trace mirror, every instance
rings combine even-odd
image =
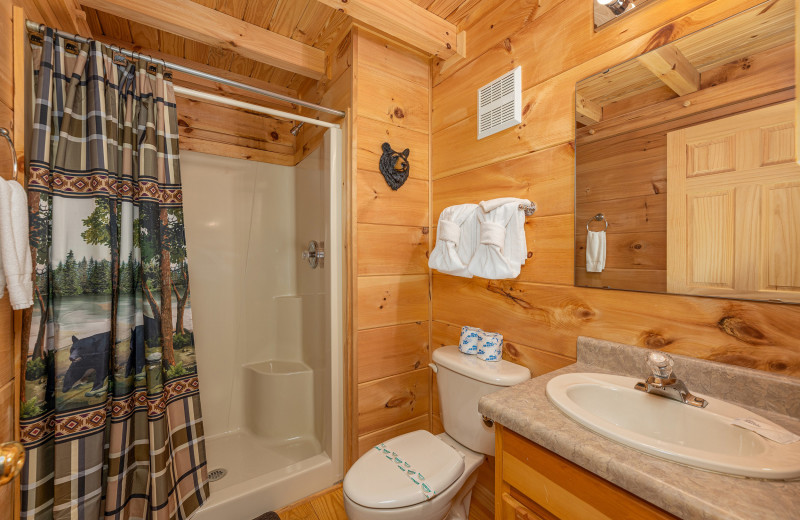
[[[756,7],[583,80],[576,85],[576,163],[575,282],[576,286],[800,303],[800,166],[796,165],[794,80],[794,9],[792,0],[778,0]]]

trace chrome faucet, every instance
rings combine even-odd
[[[647,364],[652,374],[645,382],[639,382],[635,385],[635,389],[669,398],[689,405],[702,408],[708,405],[707,401],[701,398],[695,396],[690,393],[683,381],[676,378],[673,370],[674,362],[669,355],[658,351],[652,351],[648,357]]]

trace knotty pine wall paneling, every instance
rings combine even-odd
[[[577,336],[584,335],[800,377],[800,343],[795,323],[800,322],[800,307],[672,295],[650,294],[574,287],[574,86],[579,80],[761,3],[757,0],[669,1],[655,2],[596,32],[592,29],[592,0],[569,0],[502,2],[481,2],[481,6],[463,22],[469,44],[467,58],[454,64],[434,63],[432,109],[432,219],[447,205],[502,196],[526,197],[537,202],[539,210],[526,224],[530,257],[518,279],[503,281],[458,278],[434,273],[432,293],[432,348],[456,342],[461,325],[472,325],[505,334],[504,358],[528,366],[536,376],[574,362]],[[517,66],[522,65],[523,120],[520,125],[477,142],[476,137],[476,89]],[[490,482],[478,481],[478,496],[493,494]],[[471,518],[492,518],[483,507],[471,510]],[[772,0],[765,8],[785,8],[792,0]]]
[[[346,438],[346,469],[373,445],[400,434],[431,427],[430,318],[430,274],[426,263],[431,244],[430,217],[430,59],[357,25],[350,26],[329,49],[330,77],[300,90],[303,98],[350,112],[345,128],[349,138],[344,181],[346,197],[346,235],[348,311],[345,360]],[[410,149],[410,176],[401,188],[393,192],[378,170],[382,142],[389,142],[395,150]],[[317,147],[324,131],[306,124],[298,137],[297,161]]]
[[[26,58],[24,20],[31,13],[21,1],[7,1],[0,4],[0,126],[9,130],[14,142],[17,156],[13,156],[3,138],[0,144],[0,176],[7,180],[12,178],[12,161],[16,161],[18,166],[18,179],[24,186],[25,166],[24,154],[25,150],[24,125],[26,112],[19,108],[24,106]],[[23,311],[12,311],[7,292],[0,300],[0,443],[19,439],[19,406],[21,377],[24,373],[20,331]],[[19,518],[20,504],[20,483],[18,478],[0,488],[0,520]]]
[[[357,421],[357,441],[351,462],[375,444],[400,434],[419,429],[430,429],[431,388],[430,355],[430,275],[427,263],[431,242],[429,202],[430,66],[428,58],[356,25],[353,29],[354,123],[356,147],[352,174],[355,178],[357,293],[355,345],[358,383],[356,399]],[[382,142],[388,142],[397,152],[409,148],[410,175],[406,183],[396,191],[391,190],[378,170]]]
[[[14,413],[15,407],[15,355],[13,343],[13,315],[7,293],[0,301],[0,443],[13,440],[15,435]],[[0,6],[0,127],[6,128],[13,133],[14,116],[13,105],[14,93],[13,70],[14,50],[12,36],[12,2],[3,2]],[[0,520],[11,520],[13,516],[15,490],[13,485],[0,486]],[[11,154],[3,138],[0,144],[0,174],[5,179],[11,178],[11,161],[16,160]]]
[[[179,134],[179,145],[181,150],[188,150],[222,156],[289,166],[295,166],[296,138],[290,132],[292,122],[261,114],[178,96],[177,103]]]

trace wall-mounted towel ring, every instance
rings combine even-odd
[[[589,231],[589,224],[593,221],[600,221],[605,222],[605,230],[607,230],[609,225],[608,221],[607,221],[602,213],[598,213],[593,217],[588,220],[586,226],[587,231]]]
[[[9,132],[6,128],[0,128],[0,133],[7,141],[9,145],[11,151],[12,171],[12,179],[16,181],[18,172],[17,167],[17,158],[15,149],[14,144]]]

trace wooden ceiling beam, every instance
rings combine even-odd
[[[81,8],[77,0],[32,0],[32,2],[44,19],[33,21],[70,33],[79,35],[88,38],[94,37],[87,21],[86,14]]]
[[[647,53],[637,58],[640,63],[649,70],[665,84],[676,93],[681,96],[695,92],[700,89],[700,73],[679,50],[675,45],[668,45]]]
[[[596,124],[602,120],[602,107],[597,103],[584,97],[580,93],[576,93],[576,103],[575,107],[576,121],[586,125]]]
[[[466,39],[465,34],[460,35],[456,26],[409,0],[317,0],[321,3],[336,9],[346,14],[365,25],[394,37],[403,42],[428,54],[445,60],[457,55],[463,58],[466,54]]]
[[[228,50],[250,59],[319,80],[326,72],[325,55],[323,51],[188,0],[151,0],[144,2],[125,0],[76,0],[82,5],[216,47]]]
[[[105,44],[126,49],[157,59],[165,60],[186,67],[265,90],[295,98],[297,97],[297,91],[286,87],[249,77],[169,54],[105,36],[94,37],[95,39]],[[218,95],[222,95],[243,101],[281,109],[293,106],[290,102],[267,98],[261,95],[208,80],[177,71],[173,71],[173,82],[178,85]]]

